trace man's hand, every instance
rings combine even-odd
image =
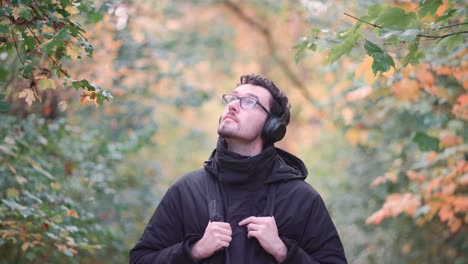
[[[287,248],[283,241],[279,238],[277,226],[274,217],[257,217],[251,216],[241,221],[239,224],[241,226],[247,225],[248,238],[255,237],[259,242],[266,252],[272,255],[279,263],[283,261],[286,257],[287,253]]]
[[[216,251],[228,246],[232,239],[232,231],[231,227],[229,223],[221,222],[209,222],[205,230],[205,232],[202,238],[191,246],[191,250],[190,251],[191,255],[194,260],[199,260],[207,258],[213,255]]]

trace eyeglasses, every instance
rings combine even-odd
[[[237,100],[239,100],[240,104],[240,107],[243,109],[250,110],[254,109],[256,105],[260,106],[268,115],[272,115],[271,114],[260,102],[253,98],[249,97],[240,97],[230,94],[224,94],[222,97],[222,102],[225,106]]]

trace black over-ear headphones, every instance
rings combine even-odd
[[[279,141],[285,136],[286,130],[285,117],[284,113],[280,116],[271,115],[264,125],[262,132],[262,137],[264,141],[264,144],[268,144],[273,143]]]

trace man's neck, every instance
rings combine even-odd
[[[261,141],[245,142],[240,141],[232,139],[226,139],[227,147],[229,151],[245,156],[253,156],[257,155],[263,151],[263,144]]]

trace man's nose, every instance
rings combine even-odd
[[[232,102],[228,104],[228,107],[229,111],[235,112],[239,112],[240,106],[240,100],[236,100],[232,101]]]

